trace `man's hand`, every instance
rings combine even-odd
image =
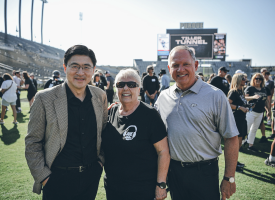
[[[167,193],[166,189],[162,189],[158,186],[156,186],[155,195],[155,200],[162,200],[166,198],[167,197]]]
[[[266,115],[270,120],[271,116],[271,113],[268,111],[266,111]]]
[[[43,188],[45,186],[49,179],[49,177],[42,182]]]
[[[151,94],[153,95],[150,95],[150,99],[152,99],[152,101],[155,97],[155,94]]]
[[[233,183],[231,183],[225,180],[224,179],[221,183],[220,189],[222,196],[222,200],[225,200],[230,198],[236,191],[236,186],[235,182]]]
[[[120,102],[114,102],[116,103],[112,103],[108,108],[109,111],[114,105],[115,105],[119,103]]]

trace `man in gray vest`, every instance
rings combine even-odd
[[[171,159],[168,177],[172,200],[193,199],[203,199],[220,200],[220,191],[224,200],[236,192],[235,173],[238,156],[238,132],[233,115],[232,110],[226,97],[222,91],[202,81],[195,73],[198,68],[198,63],[192,50],[185,46],[176,46],[170,53],[168,61],[168,68],[171,75],[176,83],[168,89],[162,91],[155,105],[167,127]],[[224,138],[224,145],[225,167],[224,177],[219,189],[219,179],[218,156],[222,154],[221,143],[221,138]]]

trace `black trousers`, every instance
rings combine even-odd
[[[189,199],[196,200],[220,200],[219,183],[219,174],[218,161],[198,166],[190,167],[182,167],[181,163],[177,161],[171,160],[168,175],[168,183],[172,200],[191,200]]]
[[[114,103],[113,102],[114,91],[112,90],[106,90],[107,99],[110,104]]]
[[[140,182],[137,183],[139,184],[134,183],[125,187],[126,186],[122,183],[117,182],[117,183],[109,183],[105,174],[104,181],[104,185],[106,193],[106,199],[109,200],[153,200],[155,199],[156,181],[145,181],[144,183]]]
[[[21,107],[20,95],[21,94],[17,92],[16,95],[17,93],[16,107],[17,112],[18,111],[18,107]]]
[[[75,170],[66,170],[53,168],[49,180],[43,188],[43,200],[87,200],[87,199],[91,200],[95,199],[97,192],[100,179],[102,172],[102,168],[97,161],[92,167],[82,172]]]

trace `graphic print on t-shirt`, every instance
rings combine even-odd
[[[123,140],[133,140],[135,138],[137,130],[137,127],[134,125],[130,125],[130,126],[126,128],[126,129],[123,133]]]

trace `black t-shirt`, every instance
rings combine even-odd
[[[233,101],[232,104],[235,105],[245,107],[247,106],[247,102],[245,98],[244,94],[242,90],[235,90],[230,92],[229,91],[228,99],[229,99]],[[244,111],[238,110],[233,110],[234,117],[239,119],[245,119],[246,117],[246,113],[242,112]]]
[[[269,96],[271,95],[269,90],[264,87],[259,90],[252,86],[250,86],[246,88],[245,93],[245,94],[249,94],[249,96],[259,95],[260,97],[257,101],[256,99],[249,101],[256,104],[254,108],[253,109],[254,112],[261,113],[265,111],[265,101],[267,100],[267,96]]]
[[[166,128],[158,112],[153,108],[142,102],[140,104],[136,110],[130,116],[123,116],[119,115],[119,110],[120,104],[112,107],[109,111],[109,121],[102,135],[102,147],[104,152],[105,160],[104,168],[107,176],[107,184],[111,185],[115,189],[128,191],[139,191],[139,188],[149,185],[155,185],[157,180],[157,166],[158,157],[154,144],[160,141],[167,136]]]
[[[62,84],[64,82],[61,78],[57,78],[53,77],[53,79],[49,79],[46,83],[44,87],[44,89],[49,88]]]
[[[210,84],[222,90],[225,93],[226,97],[229,91],[229,84],[226,79],[219,76],[214,77],[211,81]]]
[[[36,91],[33,81],[28,78],[29,79],[25,79],[25,85],[29,84],[29,86],[27,90],[28,91],[28,95],[32,95],[36,94],[37,91]]]
[[[269,80],[265,82],[265,87],[269,89],[270,93],[273,88],[274,90],[274,81],[270,80]]]
[[[143,82],[143,90],[145,91],[147,90],[150,95],[154,93],[154,92],[159,90],[160,87],[158,78],[156,76],[152,76],[148,75],[144,77]]]

